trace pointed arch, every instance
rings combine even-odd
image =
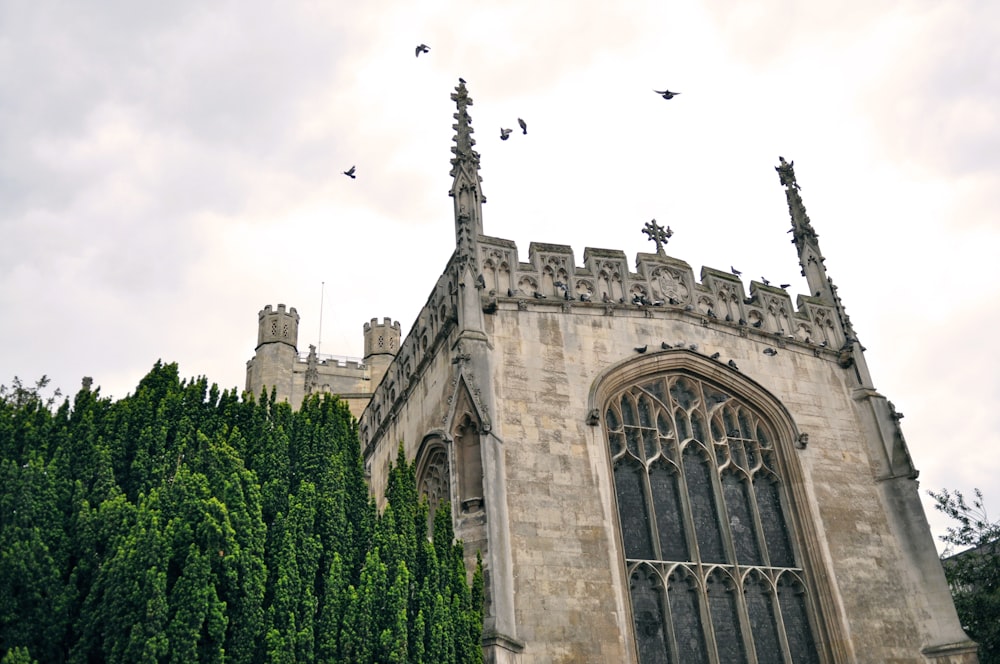
[[[635,634],[640,662],[836,661],[831,643],[843,631],[834,611],[823,610],[832,594],[814,543],[818,540],[808,510],[795,444],[800,433],[784,405],[764,388],[742,374],[689,350],[676,349],[624,361],[602,373],[592,386],[589,407],[598,411],[613,475],[623,568],[637,570],[636,563],[660,570],[667,587],[663,649],[652,654],[651,640]],[[677,612],[673,610],[675,580],[684,578],[684,592],[676,591]]]

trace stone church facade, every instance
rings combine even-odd
[[[329,390],[353,401],[373,493],[380,497],[400,441],[417,465],[418,483],[433,504],[448,499],[470,564],[481,551],[488,583],[484,649],[488,663],[822,662],[976,663],[976,648],[960,627],[918,494],[917,475],[892,404],[876,390],[858,340],[826,268],[791,165],[782,159],[776,170],[789,206],[792,236],[810,293],[792,300],[784,289],[754,281],[747,292],[738,275],[703,267],[697,280],[690,266],[663,251],[670,230],[646,224],[657,252],[638,254],[634,271],[621,251],[587,248],[580,265],[569,246],[532,243],[523,262],[513,242],[483,234],[481,178],[468,110],[472,102],[462,82],[451,97],[457,104],[452,166],[456,248],[408,335],[400,341],[398,322],[366,325],[366,358],[352,367],[297,354],[297,312],[282,307],[261,311],[257,352],[248,364],[247,387],[254,392],[273,387],[294,404],[311,391]]]

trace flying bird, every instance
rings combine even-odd
[[[428,53],[430,49],[426,44],[420,43],[415,49],[415,56],[418,57],[422,53]]]
[[[682,93],[678,92],[673,92],[666,89],[662,91],[658,91],[654,90],[659,95],[666,100],[669,100],[678,95]]]
[[[356,168],[353,164],[348,170],[343,172],[343,174],[353,179],[356,179],[355,170]]]
[[[518,118],[517,122],[522,130],[523,134],[527,135],[526,123],[523,119],[519,118]]]
[[[786,289],[789,288],[791,284],[787,284],[780,284],[780,288],[782,289]]]
[[[511,135],[512,129],[506,128],[501,128],[500,132],[500,136],[501,140],[508,140],[510,133]]]

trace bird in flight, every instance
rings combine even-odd
[[[422,53],[429,53],[430,47],[422,43],[415,47],[415,56],[418,57]]]
[[[678,92],[674,92],[664,89],[666,90],[660,91],[653,90],[665,99],[669,100],[678,95],[682,93]]]
[[[511,135],[512,129],[502,128],[501,127],[500,133],[501,131],[500,136],[501,140],[508,140],[510,133]]]
[[[353,179],[356,179],[355,170],[356,167],[353,164],[348,170],[343,172],[343,174]]]
[[[526,123],[523,119],[519,118],[517,119],[519,125],[522,130],[523,134],[527,135]]]

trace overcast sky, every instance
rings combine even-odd
[[[572,245],[579,266],[586,246],[623,250],[630,257],[655,250],[640,230],[652,217],[675,231],[666,251],[694,267],[740,268],[745,282],[763,277],[806,291],[789,237],[786,201],[774,169],[780,155],[794,161],[802,195],[835,282],[863,344],[876,385],[905,415],[902,425],[925,489],[981,487],[1000,516],[1000,387],[996,333],[1000,326],[1000,284],[995,276],[1000,235],[1000,4],[995,1],[847,0],[838,3],[720,0],[637,2],[508,0],[171,2],[2,0],[0,12],[0,383],[48,376],[67,394],[90,375],[106,397],[127,395],[157,359],[179,362],[181,372],[241,390],[256,341],[257,312],[266,304],[287,303],[301,313],[299,349],[316,342],[323,353],[361,357],[363,322],[392,316],[407,333],[455,245],[449,175],[454,105],[449,97],[460,75],[467,80],[482,167],[485,233],[516,241],[523,261],[531,241]],[[521,116],[529,131],[500,142],[500,127],[516,128]],[[671,102],[656,96],[653,88],[681,91]],[[423,41],[431,50],[417,59],[413,48]],[[946,522],[928,511],[937,533]],[[341,174],[356,164],[356,181]]]

